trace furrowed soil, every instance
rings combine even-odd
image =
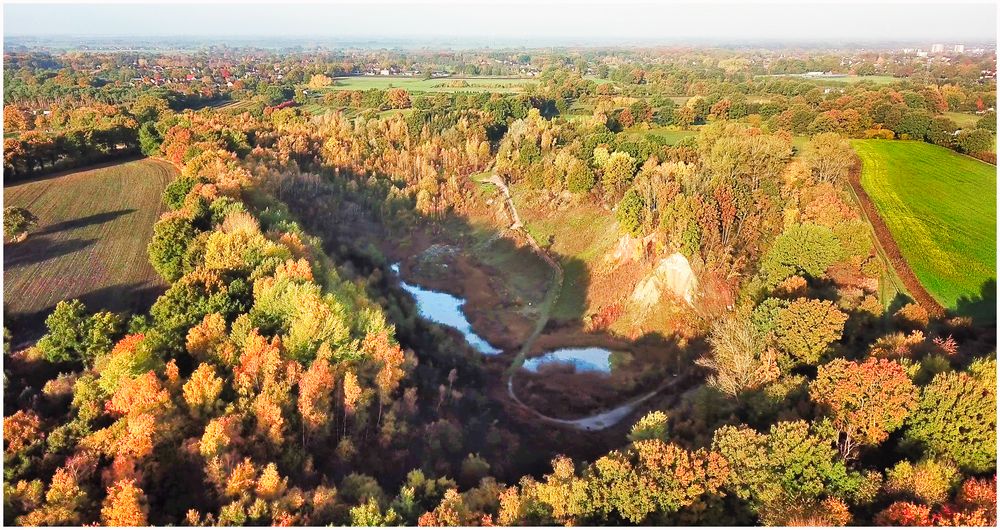
[[[17,345],[39,337],[44,330],[44,319],[59,301],[78,298],[92,311],[136,312],[146,309],[166,286],[150,265],[146,249],[154,224],[164,209],[161,198],[164,188],[178,173],[173,166],[163,161],[145,159],[59,174],[4,187],[4,205],[25,207],[39,218],[39,224],[23,242],[4,244],[4,321],[14,334]]]

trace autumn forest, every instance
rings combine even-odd
[[[86,42],[84,46],[10,38],[4,44],[4,374],[3,423],[4,525],[235,526],[805,525],[996,526],[996,45],[764,46],[415,47]]]

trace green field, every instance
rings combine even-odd
[[[974,128],[981,117],[971,113],[953,112],[945,112],[944,116],[953,120],[960,128]]]
[[[675,127],[653,127],[649,128],[633,127],[624,131],[631,136],[639,136],[648,135],[657,137],[665,140],[668,145],[675,145],[683,139],[688,137],[697,136],[698,129],[680,130]]]
[[[534,79],[520,78],[480,77],[455,77],[424,79],[417,77],[395,76],[352,76],[336,78],[333,86],[318,90],[357,90],[403,88],[415,93],[422,92],[481,92],[514,93],[522,91],[526,85],[535,83]]]
[[[146,248],[154,223],[163,209],[161,195],[164,188],[176,175],[175,167],[165,162],[145,159],[87,170],[77,171],[4,187],[4,205],[25,207],[39,218],[39,224],[22,243],[4,244],[4,315],[20,323],[19,329],[29,332],[37,331],[43,317],[59,300],[79,298],[92,310],[101,308],[117,311],[131,311],[144,308],[164,285],[149,263]]]
[[[861,182],[887,225],[900,250],[919,280],[931,295],[945,307],[975,316],[987,316],[982,312],[990,303],[979,304],[975,307],[959,302],[960,298],[994,300],[995,293],[983,293],[983,287],[991,284],[995,290],[996,270],[996,167],[941,147],[916,141],[855,140],[851,143],[863,162]]]

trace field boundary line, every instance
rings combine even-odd
[[[864,189],[861,183],[862,168],[863,162],[860,156],[856,156],[855,162],[849,171],[848,180],[852,192],[869,224],[874,230],[876,242],[885,256],[909,295],[933,316],[939,318],[945,316],[945,308],[934,299],[919,280],[903,255],[892,234],[871,198]]]

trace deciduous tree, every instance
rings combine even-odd
[[[838,359],[819,367],[817,378],[810,386],[810,398],[830,415],[834,425],[841,433],[839,444],[842,456],[851,459],[859,446],[876,445],[884,441],[891,432],[902,426],[905,419],[916,403],[917,389],[910,380],[904,367],[894,361],[871,358],[861,363]]]
[[[137,486],[133,480],[122,480],[109,487],[101,511],[101,523],[107,526],[131,527],[147,525],[147,507],[143,490]]]
[[[830,301],[799,298],[777,312],[773,328],[777,344],[787,356],[783,361],[790,366],[801,364],[814,365],[819,362],[832,343],[841,339],[847,316],[836,308]]]
[[[977,473],[995,470],[996,446],[996,388],[995,361],[981,363],[971,372],[947,372],[936,375],[929,385],[923,388],[916,408],[907,421],[906,439],[923,447],[928,454],[951,460],[964,470]]]
[[[746,315],[731,315],[720,320],[713,328],[709,337],[709,342],[712,347],[710,354],[696,361],[700,365],[714,372],[708,377],[707,382],[726,394],[735,397],[748,390],[754,390],[774,380],[780,375],[776,353],[769,345],[765,335]]]

